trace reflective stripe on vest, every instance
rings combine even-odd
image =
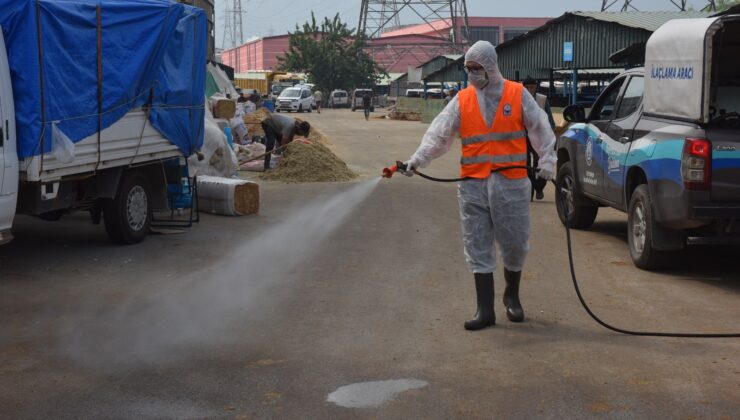
[[[494,118],[492,127],[487,125],[480,110],[476,89],[472,86],[460,92],[458,97],[461,120],[460,133],[462,141],[461,176],[482,179],[489,177],[492,170],[507,166],[525,165],[527,158],[526,133],[523,121],[522,110],[522,96],[523,88],[521,84],[506,80],[504,85],[499,105]],[[513,169],[500,172],[505,176],[512,179],[524,178],[528,175],[525,169]]]
[[[462,139],[462,144],[465,145],[484,142],[489,141],[493,141],[510,140],[517,139],[522,137],[526,137],[526,129],[521,131],[512,132],[496,133],[492,133],[484,135],[475,136]]]
[[[461,164],[464,165],[486,163],[498,164],[499,163],[518,163],[522,162],[522,166],[526,164],[527,154],[503,155],[481,155],[470,157],[461,157]]]

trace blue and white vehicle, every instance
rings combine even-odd
[[[561,220],[574,228],[587,228],[594,222],[599,207],[608,206],[628,213],[628,239],[631,257],[636,266],[646,269],[658,268],[668,262],[667,256],[689,244],[737,242],[740,238],[740,59],[740,16],[730,15],[717,18],[676,20],[668,22],[654,33],[646,45],[646,67],[632,69],[618,76],[597,99],[587,116],[583,106],[573,105],[564,110],[564,118],[573,124],[558,140],[558,189],[557,210]]]

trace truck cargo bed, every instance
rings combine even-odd
[[[75,157],[73,162],[65,164],[57,160],[53,152],[25,159],[20,161],[20,177],[22,181],[35,182],[47,182],[57,180],[74,175],[93,172],[97,170],[140,163],[163,158],[177,157],[182,155],[177,146],[173,144],[161,135],[150,123],[143,110],[133,110],[112,125],[101,132],[99,148],[97,134],[90,136],[75,144]]]

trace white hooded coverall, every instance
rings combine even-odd
[[[492,273],[496,271],[496,242],[499,246],[505,268],[510,271],[521,271],[529,248],[528,241],[530,230],[529,208],[531,191],[531,183],[528,178],[510,179],[499,173],[493,173],[486,179],[472,179],[459,182],[458,195],[466,261],[472,273]],[[408,162],[412,168],[422,168],[448,151],[459,133],[461,122],[460,106],[456,95],[433,121],[425,134],[419,147]],[[498,68],[495,47],[487,41],[479,41],[474,44],[465,55],[465,61],[479,63],[488,75],[488,83],[482,88],[476,86],[480,111],[487,125],[491,127],[503,92],[504,79]],[[522,91],[522,117],[532,146],[540,156],[539,167],[553,174],[556,161],[555,138],[546,114],[527,90]]]

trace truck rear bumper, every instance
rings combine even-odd
[[[703,220],[712,219],[740,219],[740,203],[720,203],[722,204],[717,204],[695,205],[691,210],[692,219],[699,219]]]

